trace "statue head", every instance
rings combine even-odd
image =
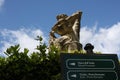
[[[64,20],[65,20],[65,18],[69,17],[65,14],[61,14],[56,16],[57,21]]]

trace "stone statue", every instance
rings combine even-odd
[[[78,50],[78,52],[81,48],[82,50],[82,46],[79,42],[80,35],[79,37],[80,31],[80,23],[82,12],[79,11],[70,16],[68,16],[65,14],[63,14],[57,15],[57,21],[55,25],[53,26],[51,31],[50,34],[49,46],[53,46],[57,47],[60,51],[66,51],[70,52],[74,50]],[[56,37],[55,34],[59,35],[59,37]]]

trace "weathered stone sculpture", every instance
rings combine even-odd
[[[80,51],[78,50],[82,49],[82,46],[79,42],[79,38],[80,38],[79,36],[80,32],[79,34],[80,30],[80,23],[82,12],[75,12],[77,13],[72,14],[74,15],[68,16],[65,14],[63,14],[57,15],[57,21],[55,25],[53,26],[51,31],[50,34],[49,46],[53,46],[57,47],[60,51],[66,51],[70,52],[76,50]],[[61,36],[58,37],[57,36],[56,38],[55,33]]]

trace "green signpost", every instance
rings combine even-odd
[[[62,76],[63,80],[120,80],[119,65],[118,58],[116,54],[89,54],[91,55],[85,54],[67,54],[61,53],[61,60]]]

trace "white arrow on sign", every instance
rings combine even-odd
[[[77,76],[78,75],[74,74],[70,76],[76,78]]]
[[[77,64],[75,63],[70,63],[70,65],[75,66]]]

